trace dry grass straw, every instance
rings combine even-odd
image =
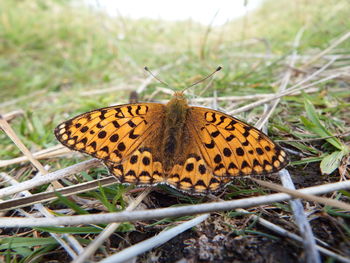
[[[47,191],[31,195],[32,196],[27,196],[16,198],[9,199],[0,203],[0,211],[5,211],[15,209],[32,205],[39,203],[43,203],[57,199],[57,193],[58,193],[66,197],[93,190],[103,187],[109,186],[118,183],[118,182],[114,176],[110,176],[104,178],[86,182],[75,185],[69,186],[68,187],[58,188],[53,191]],[[3,173],[0,173],[0,177],[6,181],[7,174]]]
[[[252,178],[250,179],[261,185],[267,188],[277,191],[277,192],[286,193],[294,197],[295,198],[299,198],[310,201],[334,207],[345,210],[346,211],[350,211],[350,205],[344,202],[339,201],[334,199],[315,196],[316,195],[305,194],[300,192],[296,190],[291,189],[269,182],[260,180],[256,178]]]
[[[36,152],[32,153],[33,158],[37,159],[36,160],[52,158],[56,157],[61,156],[68,153],[72,153],[72,151],[62,145],[55,145],[55,146]],[[19,157],[8,160],[0,160],[0,167],[5,167],[10,165],[17,164],[22,162],[29,161],[29,158],[25,155],[20,157]]]
[[[267,195],[220,202],[205,203],[194,205],[186,205],[186,206],[144,210],[134,211],[127,211],[99,214],[80,215],[70,216],[64,216],[52,218],[36,218],[35,220],[28,218],[20,218],[16,217],[6,218],[0,218],[0,227],[28,227],[43,226],[66,225],[95,224],[117,222],[134,222],[144,220],[160,219],[170,217],[177,217],[205,213],[232,210],[238,208],[249,208],[272,203],[286,201],[293,199],[294,197],[288,194],[282,193],[276,193]],[[327,184],[304,188],[297,190],[301,193],[316,195],[323,194],[350,188],[350,180],[340,182]]]

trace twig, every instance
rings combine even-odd
[[[14,199],[10,199],[5,201],[0,202],[0,211],[4,211],[19,208],[24,207],[38,203],[42,203],[50,201],[57,199],[57,193],[59,193],[63,196],[67,197],[73,195],[97,189],[101,187],[104,187],[118,183],[118,182],[114,176],[110,176],[105,178],[95,180],[66,187],[55,189],[55,191],[50,191],[42,192],[26,197],[22,197]],[[5,173],[0,173],[0,177],[5,178]]]
[[[57,145],[52,147],[36,152],[32,153],[32,155],[36,160],[41,159],[54,157],[62,155],[68,153],[73,153],[72,151],[62,145]],[[0,167],[4,167],[29,160],[27,156],[23,156],[19,157],[8,160],[0,160]]]
[[[279,192],[287,193],[296,198],[301,198],[306,200],[315,202],[330,206],[335,207],[346,210],[346,211],[350,211],[350,205],[344,202],[328,198],[320,197],[313,195],[302,193],[298,191],[291,188],[287,188],[280,185],[265,181],[255,178],[249,178],[252,180],[263,186]],[[285,172],[284,170],[283,173]]]
[[[0,104],[0,108],[7,107],[11,105],[16,104],[21,101],[28,99],[32,97],[38,97],[38,96],[43,94],[47,91],[42,89],[40,90],[28,93],[28,95],[22,96],[18,98],[8,101],[4,102]]]
[[[320,256],[317,250],[316,246],[316,242],[310,225],[305,214],[303,206],[300,200],[299,199],[295,200],[290,200],[289,202],[291,206],[293,214],[300,231],[303,238],[304,253],[305,253],[307,262],[312,263],[320,263]],[[288,84],[291,77],[292,69],[294,67],[297,54],[297,49],[299,45],[304,28],[299,30],[293,44],[293,51],[291,60],[288,68],[282,81],[279,89],[279,93],[284,92]],[[272,104],[268,112],[258,121],[257,126],[258,129],[262,128],[274,111],[279,103],[280,99],[276,99]],[[279,173],[283,185],[289,188],[294,189],[294,185],[289,173],[286,169],[282,169]],[[321,73],[320,69],[317,74]],[[257,182],[261,183],[260,179]],[[287,189],[280,186],[278,186],[282,188]],[[311,79],[310,77],[306,79]],[[305,83],[305,79],[303,80]],[[315,76],[317,75],[313,74]]]
[[[151,238],[144,241],[140,242],[109,257],[99,262],[102,263],[111,263],[124,262],[132,258],[153,248],[161,245],[165,243],[176,236],[193,227],[199,224],[208,218],[209,216],[208,214],[204,214],[170,229],[162,232],[159,234]]]
[[[70,175],[84,171],[97,166],[101,164],[99,160],[95,159],[91,159],[71,166],[57,171],[53,172],[41,177],[32,179],[18,184],[19,185],[7,187],[0,190],[0,198],[26,190],[28,190],[41,185],[57,180],[61,179]]]
[[[87,96],[100,95],[105,93],[109,93],[117,91],[125,90],[128,91],[133,90],[133,88],[131,85],[129,86],[125,84],[121,84],[123,85],[111,87],[103,89],[97,89],[84,91],[80,93],[80,96]]]
[[[2,114],[3,118],[7,121],[9,121],[13,119],[18,116],[24,115],[24,111],[20,109],[21,110],[16,110],[8,113]]]
[[[211,97],[203,98],[195,98],[191,99],[191,103],[197,103],[212,102],[214,98],[215,99],[218,101],[236,101],[251,100],[264,98],[268,98],[274,95],[274,94],[270,93],[272,94],[257,94],[253,95],[235,96],[216,97],[215,98]]]
[[[231,53],[227,56],[230,57],[241,57],[245,59],[253,58],[254,59],[279,59],[284,57],[281,55],[270,54],[256,53],[244,53],[240,52],[238,53]],[[304,61],[309,60],[315,56],[307,55],[297,55],[296,58],[298,60]],[[336,58],[334,57],[339,57],[339,55],[323,55],[322,58],[329,60]],[[350,59],[350,55],[342,55],[341,58],[344,59]],[[292,57],[292,56],[293,55],[289,55],[284,58],[289,59]]]
[[[309,263],[317,263],[321,262],[320,256],[316,248],[316,242],[310,225],[305,214],[303,206],[300,199],[290,200],[289,202],[291,206],[296,223],[298,225],[300,233],[303,238],[304,250],[305,250],[306,260]],[[285,169],[279,172],[280,177],[283,185],[287,187],[292,191],[296,191],[294,184],[290,176],[289,172]],[[307,195],[308,198],[311,195]]]
[[[293,197],[284,193],[279,193],[262,196],[253,197],[230,201],[209,203],[166,208],[154,209],[150,209],[143,211],[126,211],[114,213],[69,216],[65,216],[54,218],[36,218],[34,221],[27,218],[18,218],[14,217],[8,218],[0,218],[0,227],[27,227],[42,226],[65,225],[94,224],[116,222],[133,222],[141,220],[147,220],[164,218],[169,217],[177,217],[217,211],[225,211],[240,208],[245,208],[258,206],[271,203],[284,201],[292,199]],[[350,180],[329,184],[327,184],[305,188],[298,190],[302,193],[313,194],[322,194],[350,188]]]
[[[10,138],[23,153],[30,161],[37,170],[42,174],[47,174],[47,172],[41,164],[41,163],[36,160],[33,156],[32,154],[21,141],[6,120],[1,114],[0,117],[0,126]]]
[[[340,138],[345,137],[350,135],[350,131],[346,131],[346,132],[329,136],[317,138],[303,139],[297,139],[279,140],[273,140],[276,142],[310,142],[314,141],[325,140],[331,138]]]

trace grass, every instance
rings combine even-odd
[[[311,56],[326,48],[350,28],[348,13],[350,6],[347,0],[281,1],[268,1],[259,9],[240,20],[231,22],[221,27],[206,27],[190,21],[176,22],[155,21],[146,19],[135,20],[108,17],[104,14],[66,1],[15,1],[5,0],[0,2],[0,113],[4,114],[21,108],[25,114],[11,121],[11,125],[24,144],[33,152],[56,145],[53,130],[58,123],[80,113],[112,104],[128,103],[130,91],[137,89],[148,76],[143,69],[145,65],[154,70],[166,65],[172,65],[169,69],[161,71],[159,77],[176,90],[180,90],[211,72],[220,64],[223,68],[208,89],[201,95],[205,83],[190,89],[192,96],[211,97],[216,90],[219,97],[238,95],[273,93],[277,91],[288,62],[285,58],[292,53],[292,44],[298,31],[304,29],[301,43],[297,50],[299,55]],[[269,133],[273,139],[283,140],[283,144],[303,154],[303,158],[293,157],[292,172],[315,175],[317,183],[339,180],[338,167],[345,168],[341,161],[349,154],[348,142],[350,135],[330,137],[349,132],[350,115],[349,108],[349,79],[344,77],[318,85],[319,92],[287,96],[280,103],[269,123]],[[25,234],[0,241],[1,257],[6,262],[30,262],[58,249],[53,239],[45,234],[51,229],[36,229]],[[98,201],[101,206],[96,210],[114,211],[116,207],[125,208],[127,201],[124,193],[131,188],[113,186],[102,188],[79,195],[83,198]],[[243,180],[237,180],[223,197],[228,199],[263,194],[266,190]],[[348,214],[327,207],[325,211],[334,223],[339,226],[337,219],[342,218],[338,241],[349,242],[349,229]],[[4,133],[0,133],[0,160],[11,159],[22,155],[18,149]],[[200,198],[184,196],[171,189],[161,188],[174,200],[166,201],[154,201],[154,205],[173,205],[202,202]],[[3,172],[17,177],[19,181],[33,177],[33,169],[27,162],[2,168]],[[305,60],[298,60],[292,78],[292,84],[303,78],[303,72],[314,72],[327,61],[323,58],[304,68]],[[51,166],[51,170],[69,166],[87,157],[78,156],[57,158],[40,161]],[[54,203],[49,205],[56,209],[67,206],[76,213],[96,213],[62,196]],[[99,177],[106,170],[98,168],[64,183],[75,183]],[[350,56],[350,43],[348,39],[333,49],[329,55]],[[262,115],[263,106],[237,116],[253,123]],[[161,84],[152,82],[140,95],[141,99],[148,98]],[[67,228],[65,233],[97,233],[99,228]],[[345,58],[333,64],[329,70],[343,70],[349,62],[349,58]],[[220,108],[239,107],[249,102],[245,101],[233,103],[229,101],[220,103]],[[129,233],[141,226],[125,223],[118,229]],[[160,220],[144,227],[152,229],[174,221]],[[272,54],[272,58],[251,58],[247,54]],[[264,229],[242,230],[238,233],[260,234]],[[88,243],[89,236],[79,235],[79,242]],[[340,198],[348,201],[349,193],[342,190]],[[158,93],[155,100],[168,99],[168,95]],[[276,206],[275,209],[285,214],[290,212]],[[2,237],[11,236],[12,232],[3,232]],[[311,184],[305,178],[301,186]],[[320,169],[329,176],[320,176]],[[45,191],[43,187],[36,191]],[[180,59],[179,65],[174,63]]]

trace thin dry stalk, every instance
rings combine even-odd
[[[338,208],[342,209],[346,211],[350,211],[350,205],[344,202],[339,201],[337,200],[328,198],[320,197],[313,195],[306,194],[299,192],[299,191],[284,187],[280,185],[254,178],[250,178],[252,180],[263,186],[276,191],[289,194],[295,198],[301,198],[305,200],[311,201]]]
[[[0,126],[4,131],[7,135],[15,144],[20,150],[28,159],[32,164],[41,174],[41,175],[45,175],[49,172],[43,167],[39,161],[35,159],[33,155],[22,142],[9,124],[0,114]],[[52,186],[55,188],[59,188],[63,186],[60,183],[56,181],[52,181]]]
[[[7,108],[7,107],[12,105],[17,104],[21,101],[26,100],[30,98],[39,96],[44,94],[45,92],[46,94],[46,90],[40,90],[29,93],[28,95],[22,96],[18,98],[8,101],[4,102],[0,104],[0,108]]]
[[[101,164],[99,160],[95,159],[91,159],[71,166],[54,172],[48,174],[43,176],[22,182],[17,185],[4,188],[0,189],[0,198],[17,193],[22,191],[27,190],[58,180],[79,172],[84,171],[97,166]]]
[[[304,211],[304,208],[300,199],[290,200],[289,202],[292,209],[294,218],[303,239],[304,248],[307,262],[312,263],[317,262],[321,262],[320,256],[316,248],[316,243],[315,238],[313,234],[311,226]],[[287,187],[291,190],[295,188],[294,184],[290,176],[289,172],[285,169],[279,172],[280,177],[283,185]]]
[[[18,137],[12,128],[3,116],[0,115],[0,126],[4,131],[7,135],[15,144],[28,159],[38,171],[42,174],[47,174],[47,172],[41,164],[41,163],[36,160],[33,156],[32,154],[26,147]]]
[[[295,39],[293,46],[293,51],[291,60],[289,64],[289,68],[287,70],[279,88],[279,93],[284,92],[286,89],[289,83],[291,76],[292,72],[291,68],[293,68],[295,64],[297,53],[297,48],[299,47],[301,38],[305,28],[301,28],[303,29],[299,30]],[[256,124],[256,128],[260,129],[265,125],[272,114],[275,110],[280,101],[280,98],[274,101],[267,112],[264,114]]]
[[[213,99],[215,99],[219,102],[224,101],[235,101],[252,100],[266,98],[268,98],[274,95],[274,94],[270,93],[272,94],[258,94],[254,95],[236,96],[230,96],[220,97],[212,98],[214,97],[200,98],[195,98],[191,99],[191,102],[194,103],[208,103],[213,101]]]
[[[16,110],[8,113],[2,114],[2,117],[7,121],[9,121],[19,116],[20,116],[24,115],[24,111],[20,109],[21,110]]]
[[[134,222],[144,220],[159,219],[169,217],[178,217],[182,216],[221,211],[225,211],[240,208],[249,208],[272,203],[285,201],[293,199],[293,197],[284,193],[279,193],[262,196],[254,197],[228,201],[208,203],[193,205],[155,209],[151,209],[140,211],[126,211],[113,213],[67,216],[52,218],[37,218],[34,220],[27,218],[18,218],[14,217],[8,218],[0,218],[0,227],[26,227],[43,226],[66,225],[95,224],[117,222]],[[302,193],[311,194],[323,194],[344,189],[350,189],[350,180],[340,182],[310,187],[297,190]]]
[[[92,96],[99,95],[107,93],[111,93],[117,91],[129,91],[135,89],[131,86],[129,86],[125,84],[121,84],[123,85],[111,87],[103,89],[95,89],[81,92],[80,95],[83,96]]]
[[[57,145],[52,147],[36,152],[32,153],[33,158],[37,159],[36,160],[40,159],[44,159],[51,158],[63,155],[69,153],[73,153],[72,151],[62,145]],[[15,164],[27,161],[29,160],[27,156],[22,156],[20,157],[19,157],[7,160],[0,160],[0,167],[6,167],[6,166]]]
[[[257,59],[280,59],[284,56],[272,54],[254,53],[245,53],[239,52],[241,53],[232,53],[227,56],[232,57],[241,57],[245,59],[250,59],[248,58]],[[301,61],[306,61],[312,59],[310,58],[314,58],[314,56],[308,55],[297,55],[296,58],[296,60]],[[339,56],[340,55],[324,55],[319,58],[322,58],[327,60],[331,60]],[[350,59],[350,55],[342,55],[341,58],[344,59]],[[289,59],[293,56],[291,55],[285,57],[287,59]]]
[[[124,262],[133,258],[134,257],[161,245],[167,242],[171,239],[182,233],[187,230],[199,224],[208,218],[210,214],[204,214],[170,229],[166,230],[155,236],[151,238],[144,241],[140,242],[117,253],[100,261],[102,263],[115,263]]]
[[[3,211],[15,209],[32,205],[38,203],[42,203],[50,201],[57,199],[57,193],[58,193],[65,197],[93,190],[112,185],[118,183],[118,182],[114,176],[111,176],[104,178],[82,183],[75,185],[73,185],[66,187],[55,189],[55,191],[51,191],[41,192],[27,197],[23,197],[12,199],[14,198],[1,202],[0,203],[0,211]],[[5,173],[0,173],[0,178],[6,179]]]

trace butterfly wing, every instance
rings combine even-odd
[[[79,151],[93,156],[104,161],[114,163],[119,163],[127,159],[135,150],[139,148],[149,135],[157,129],[159,125],[158,120],[155,116],[161,116],[164,111],[164,105],[156,103],[141,103],[139,104],[129,104],[103,108],[82,114],[63,123],[57,126],[54,133],[58,140],[64,145],[73,150]]]
[[[218,177],[213,175],[212,170],[205,161],[203,157],[198,148],[193,144],[191,148],[191,153],[187,157],[184,162],[180,162],[176,163],[167,177],[166,181],[169,185],[181,190],[187,192],[194,194],[204,194],[217,191],[226,185],[230,180],[228,177]]]
[[[201,194],[217,191],[230,181],[230,177],[257,174],[265,174],[275,172],[286,166],[288,162],[287,154],[263,133],[251,126],[239,120],[220,112],[200,107],[189,107],[184,127],[186,136],[183,146],[183,150],[176,160],[170,170],[164,171],[162,163],[165,157],[161,155],[162,141],[159,137],[165,117],[165,105],[156,103],[141,103],[139,104],[129,104],[99,109],[78,116],[59,125],[55,130],[55,135],[61,143],[71,149],[86,153],[104,161],[111,173],[117,177],[121,183],[131,183],[141,185],[152,185],[163,182],[182,190],[196,194]]]
[[[191,136],[189,147],[192,152],[184,162],[175,165],[169,177],[168,182],[180,189],[197,193],[204,193],[217,191],[230,181],[230,177],[267,174],[278,171],[285,167],[288,163],[288,158],[286,153],[266,135],[252,126],[221,112],[200,107],[190,107],[187,117],[186,128]]]
[[[266,135],[252,126],[223,113],[216,111],[199,107],[192,107],[188,118],[194,121],[187,121],[194,133],[198,135],[197,141],[201,152],[206,162],[213,170],[214,175],[219,176],[227,176],[263,174],[267,174],[279,171],[288,164],[287,154],[275,143]],[[202,122],[201,126],[193,125],[195,120]]]

